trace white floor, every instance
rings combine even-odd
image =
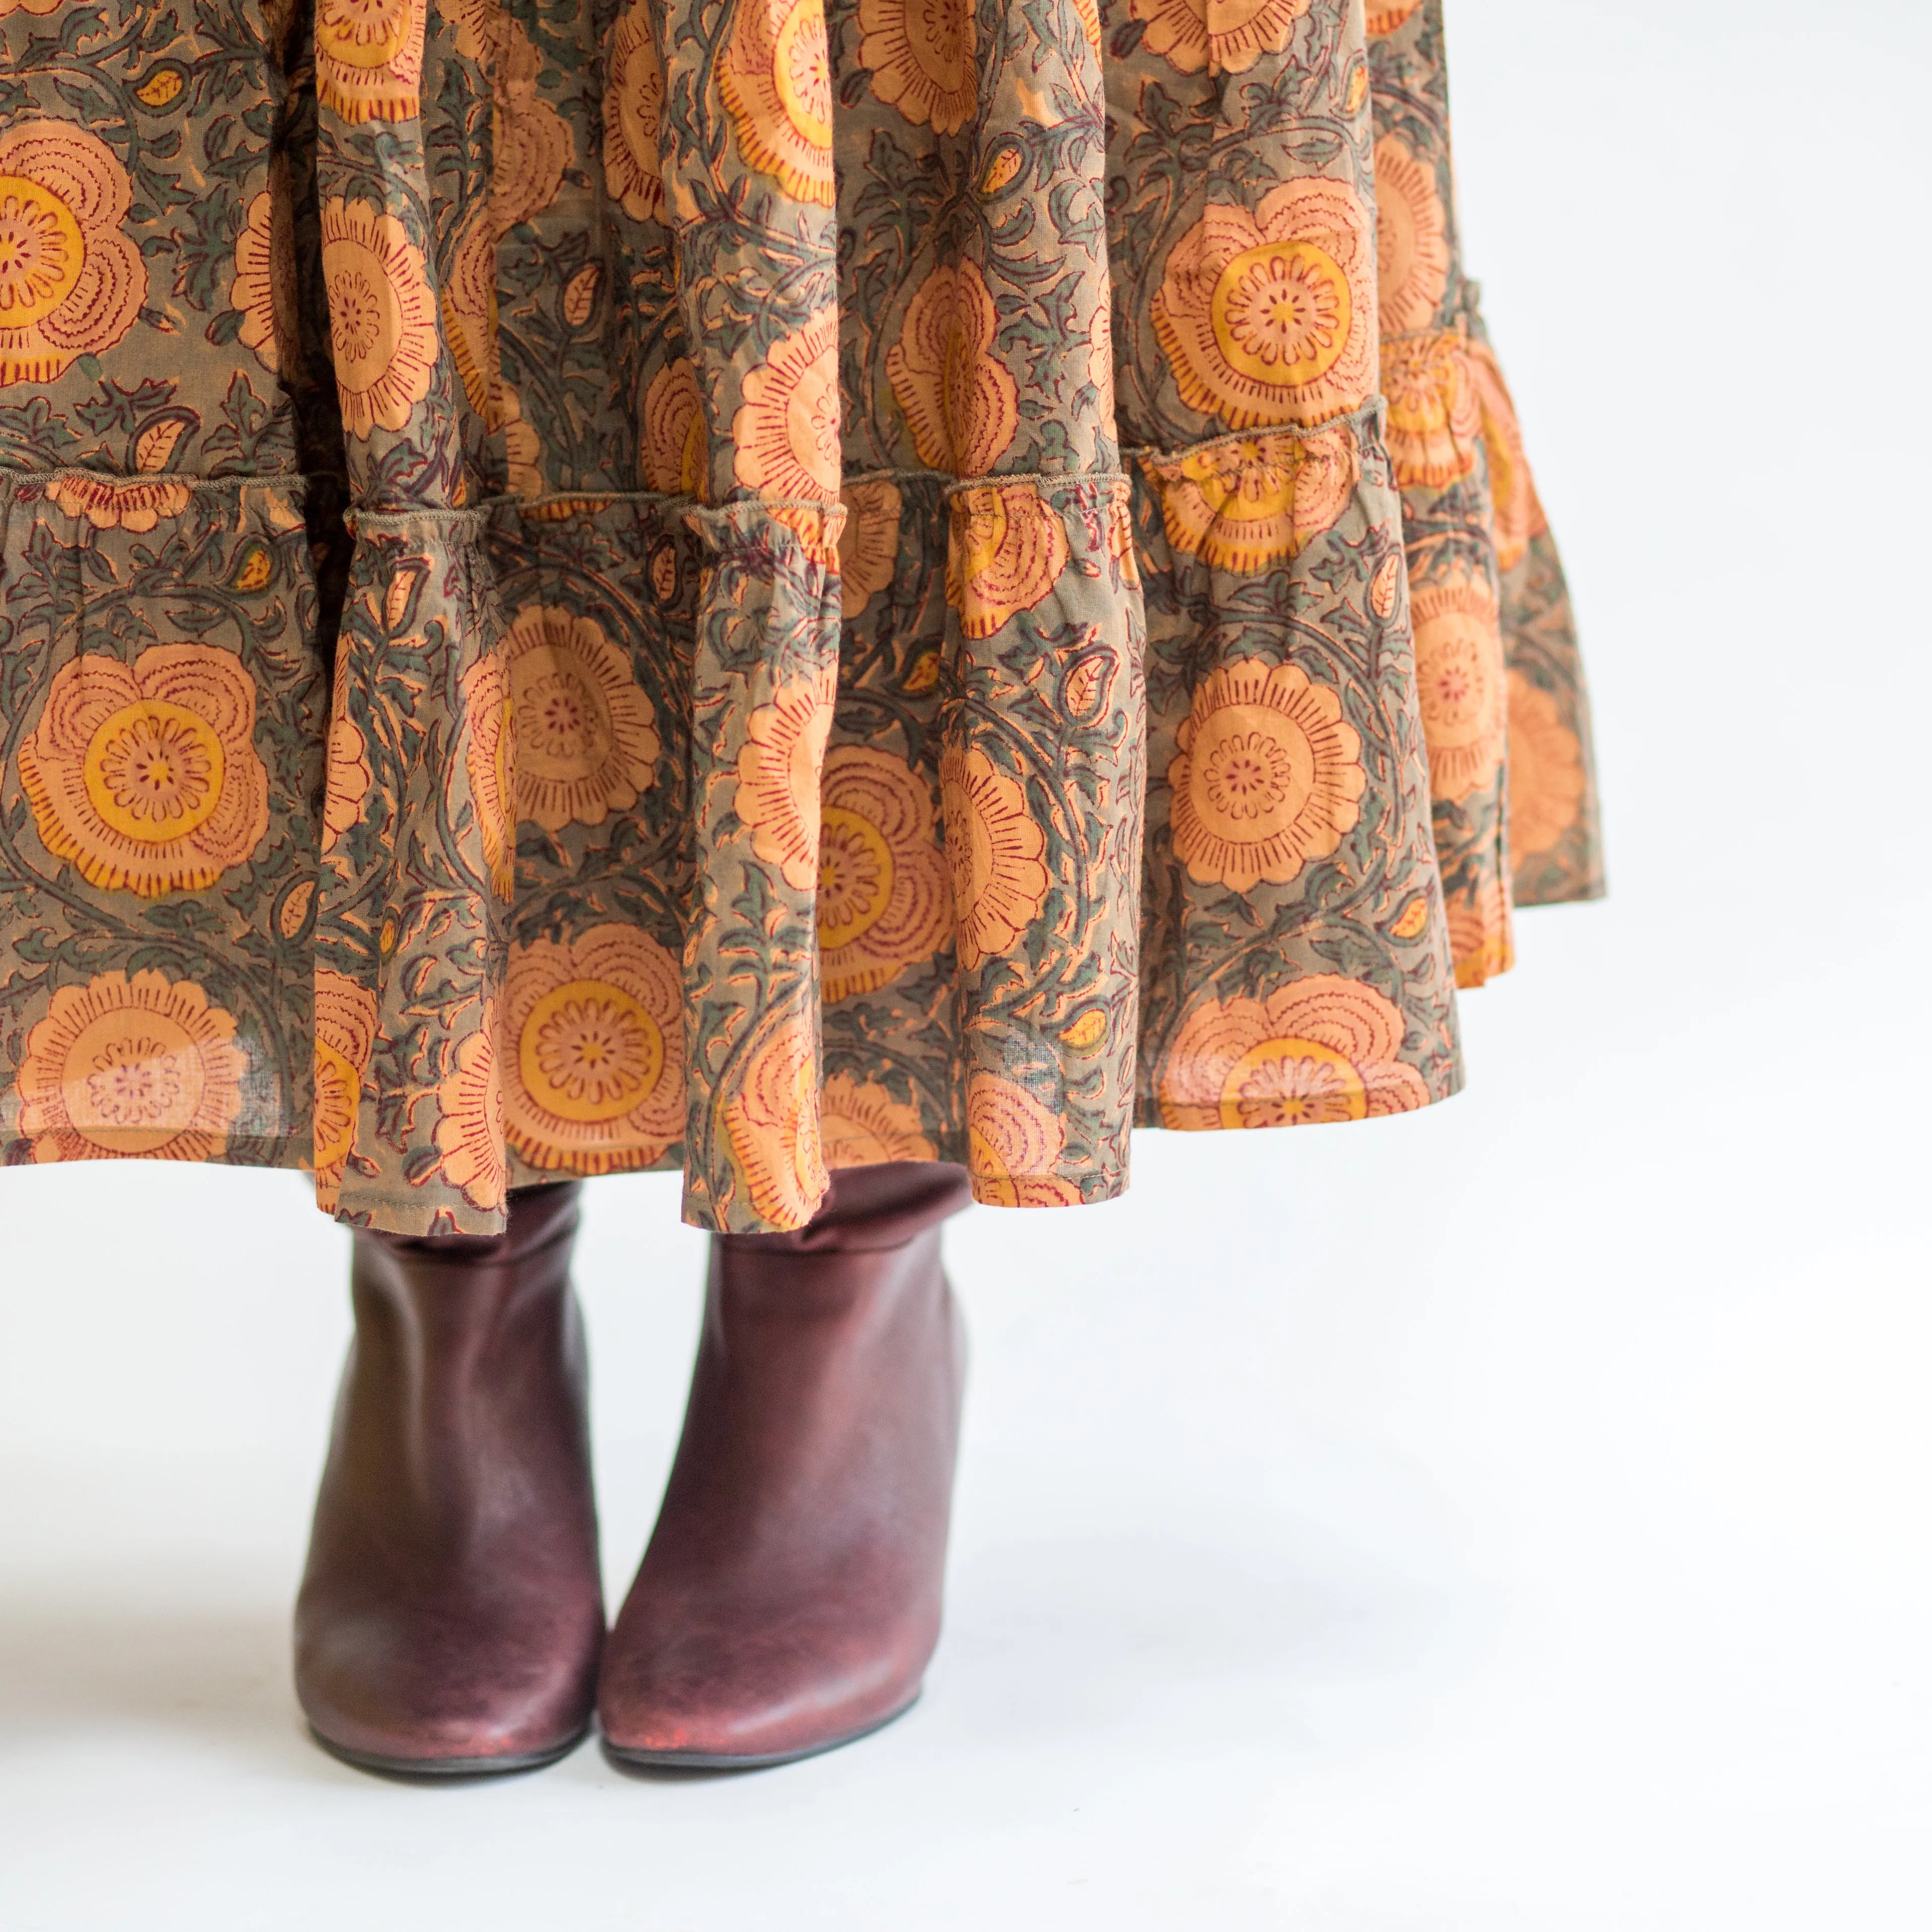
[[[1598,690],[1616,897],[1525,918],[1520,972],[1466,1003],[1472,1090],[1425,1115],[1293,1137],[1144,1137],[1129,1198],[1078,1215],[970,1214],[950,1238],[977,1348],[947,1635],[922,1706],[862,1748],[739,1780],[623,1779],[590,1749],[533,1778],[426,1790],[358,1777],[304,1741],[290,1692],[285,1628],[344,1325],[342,1240],[290,1179],[123,1166],[0,1174],[0,1924],[8,1932],[618,1924],[642,1932],[980,1932],[1000,1925],[1072,1932],[1453,1932],[1922,1930],[1932,1919],[1932,1242],[1926,1216],[1928,845],[1924,327],[1932,10],[1873,0],[1843,20],[1815,6],[1456,0],[1460,159],[1471,245],[1577,584]],[[669,1454],[692,1336],[701,1249],[655,1177],[597,1187],[581,1270],[596,1346],[598,1444],[613,1597],[639,1552]]]

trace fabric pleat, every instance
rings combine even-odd
[[[1455,995],[1510,964],[1512,906],[1594,896],[1603,878],[1586,699],[1562,571],[1456,235],[1439,0],[1275,0],[1233,12],[1184,0],[74,0],[57,12],[8,8],[0,168],[35,243],[0,270],[0,1159],[148,1156],[310,1167],[326,1210],[400,1233],[497,1232],[509,1188],[564,1176],[680,1168],[687,1220],[740,1233],[802,1226],[839,1167],[898,1160],[958,1162],[983,1202],[1070,1205],[1121,1190],[1134,1125],[1211,1130],[1359,1119],[1426,1106],[1462,1083]]]

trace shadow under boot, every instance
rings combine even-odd
[[[341,1384],[295,1621],[296,1689],[317,1740],[334,1754],[364,1769],[412,1774],[471,1774],[532,1768],[565,1754],[585,1733],[592,1712],[604,1624],[586,1416],[586,1366],[582,1321],[567,1275],[579,1215],[576,1183],[513,1192],[503,1236],[405,1238],[356,1231],[351,1282],[356,1330]]]
[[[620,1763],[699,1769],[748,1768],[785,1762],[848,1742],[898,1716],[914,1700],[938,1638],[964,1370],[963,1330],[940,1262],[940,1222],[969,1198],[964,1169],[922,1162],[841,1170],[814,1222],[795,1234],[714,1238],[701,1337],[683,1431],[656,1528],[606,1648],[598,1708],[608,1750]]]

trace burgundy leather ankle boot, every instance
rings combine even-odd
[[[901,1163],[838,1172],[826,1208],[796,1234],[715,1238],[700,1348],[683,1432],[654,1534],[606,1647],[598,1708],[608,1750],[621,1763],[694,1768],[746,1768],[783,1762],[847,1743],[896,1717],[914,1702],[937,1640],[964,1367],[962,1330],[940,1262],[940,1222],[968,1201],[965,1171],[942,1163]]]
[[[317,1739],[333,1754],[364,1768],[405,1773],[470,1774],[530,1768],[563,1755],[584,1735],[592,1711],[604,1624],[586,1410],[586,1374],[582,1323],[567,1274],[579,1214],[575,1183],[514,1192],[504,1236],[406,1238],[358,1231],[351,1276],[356,1330],[341,1386],[295,1622],[296,1691]]]

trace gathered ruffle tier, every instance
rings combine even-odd
[[[77,468],[0,477],[0,1162],[139,1156],[294,1166],[309,1158],[317,802],[322,786],[328,689],[316,636],[319,598],[304,517],[311,490],[300,477],[115,476]]]
[[[688,1220],[738,1232],[801,1226],[837,1166],[899,1159],[959,1161],[981,1201],[1030,1207],[1106,1199],[1126,1186],[1133,1126],[1213,1130],[1352,1120],[1424,1106],[1461,1084],[1455,993],[1508,965],[1511,906],[1601,890],[1587,710],[1561,571],[1452,231],[1438,0],[1374,12],[1321,0],[1206,26],[1184,5],[1068,6],[925,45],[925,16],[803,0],[632,0],[614,16],[398,0],[266,13],[238,52],[178,0],[161,0],[167,58],[114,140],[62,120],[62,52],[16,10],[38,122],[0,126],[8,164],[94,251],[45,340],[0,342],[0,390],[33,376],[53,400],[0,418],[0,1160],[144,1156],[314,1168],[319,1203],[348,1222],[407,1233],[496,1232],[509,1188],[568,1176],[680,1168]],[[152,278],[132,239],[139,207],[202,206],[217,253],[155,215]],[[184,82],[203,62],[230,74],[232,115]]]

